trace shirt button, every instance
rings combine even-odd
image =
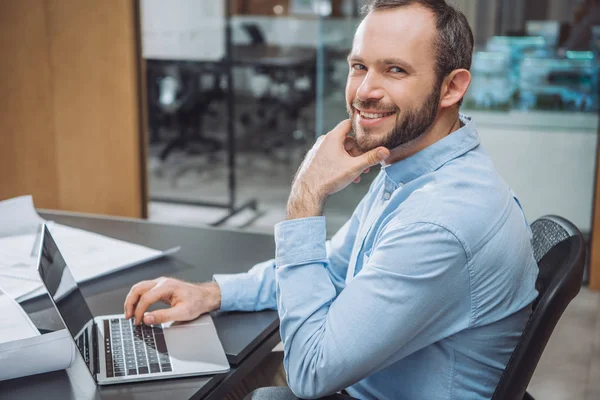
[[[383,197],[384,197],[385,200],[389,200],[391,198],[391,194],[389,192],[385,192]]]

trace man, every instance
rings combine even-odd
[[[527,222],[509,187],[500,179],[479,140],[474,123],[457,111],[469,84],[473,37],[465,17],[441,0],[373,0],[368,5],[368,13],[356,31],[349,63],[346,98],[350,118],[317,141],[295,176],[287,206],[287,220],[275,226],[276,257],[243,274],[214,276],[216,282],[196,285],[165,278],[135,284],[125,302],[125,315],[149,324],[172,320],[187,320],[212,310],[254,310],[278,308],[287,382],[296,396],[313,398],[345,389],[350,395],[363,399],[489,399],[530,315],[530,304],[537,295],[534,285],[537,274]],[[358,179],[362,171],[380,162],[383,168],[349,220],[328,243],[325,239],[325,219],[320,215],[326,197]],[[173,307],[143,315],[150,304],[162,299]]]

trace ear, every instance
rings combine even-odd
[[[471,81],[471,75],[469,71],[465,69],[458,69],[451,72],[444,80],[442,87],[440,106],[444,108],[450,107],[458,103],[464,96],[468,88]]]

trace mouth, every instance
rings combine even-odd
[[[396,114],[396,111],[384,112],[369,112],[360,110],[355,108],[356,116],[357,114],[358,123],[363,126],[372,126],[377,125],[381,123],[385,120]]]

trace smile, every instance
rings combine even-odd
[[[360,110],[355,108],[357,123],[361,126],[367,128],[375,128],[385,123],[389,118],[397,113],[397,111],[385,112],[368,112]]]
[[[357,110],[359,113],[361,117],[368,119],[377,119],[386,117],[391,115],[395,113],[396,112],[376,113],[369,113],[358,110]]]

